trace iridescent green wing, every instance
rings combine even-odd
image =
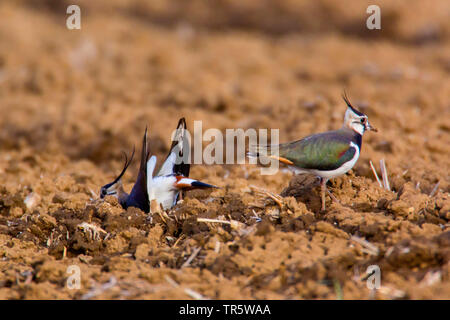
[[[333,131],[307,137],[301,140],[289,143],[279,145],[279,156],[290,161],[297,167],[307,169],[313,169],[325,171],[334,170],[338,168],[348,161],[352,159],[356,151],[355,147],[350,146],[350,139],[345,135],[341,135],[339,131]]]

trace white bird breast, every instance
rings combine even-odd
[[[169,209],[173,207],[176,203],[177,196],[180,191],[176,189],[175,184],[177,180],[175,176],[171,176],[160,176],[153,178],[150,185],[148,185],[148,191],[149,201],[156,200],[158,204],[162,205],[163,209]]]

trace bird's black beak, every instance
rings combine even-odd
[[[212,185],[198,181],[193,181],[191,185],[193,186],[191,187],[200,188],[211,188],[220,189],[216,186]]]

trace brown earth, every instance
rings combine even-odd
[[[382,31],[365,30],[367,3],[354,0],[340,7],[337,1],[173,1],[75,1],[82,9],[82,29],[69,31],[65,26],[67,1],[1,1],[0,11],[0,299],[180,299],[204,297],[214,299],[394,299],[450,299],[450,174],[450,52],[449,1],[398,1],[381,2]],[[294,140],[312,133],[339,128],[346,107],[340,97],[344,88],[380,132],[365,134],[360,160],[351,172],[330,182],[330,188],[341,203],[327,202],[327,211],[320,212],[319,188],[314,177],[295,176],[285,170],[270,176],[260,176],[260,168],[250,165],[193,165],[190,176],[222,187],[214,191],[192,191],[170,212],[149,216],[134,207],[124,211],[114,198],[98,199],[99,186],[111,181],[123,166],[121,151],[131,152],[133,145],[139,146],[145,125],[149,125],[152,151],[161,159],[168,150],[170,135],[180,117],[185,116],[191,129],[195,120],[203,120],[203,128],[278,128],[281,142]],[[369,159],[379,171],[379,159],[385,159],[392,192],[380,187],[370,168]],[[380,266],[382,288],[374,292],[368,289],[364,278],[368,265]],[[69,289],[66,284],[71,264],[81,269],[81,289]],[[136,159],[123,179],[128,191],[132,185],[139,165]],[[197,218],[226,219],[229,224],[197,222]],[[254,186],[283,197],[278,204]]]

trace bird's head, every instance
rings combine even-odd
[[[351,104],[344,92],[343,98],[347,105],[347,108],[344,119],[344,126],[357,132],[362,135],[363,135],[365,131],[372,131],[377,132],[377,129],[375,128],[369,123],[368,116],[354,108]]]
[[[114,180],[114,181],[105,185],[101,187],[100,194],[100,198],[102,198],[102,200],[105,196],[110,195],[114,196],[118,198],[118,194],[123,190],[123,186],[121,180]]]

